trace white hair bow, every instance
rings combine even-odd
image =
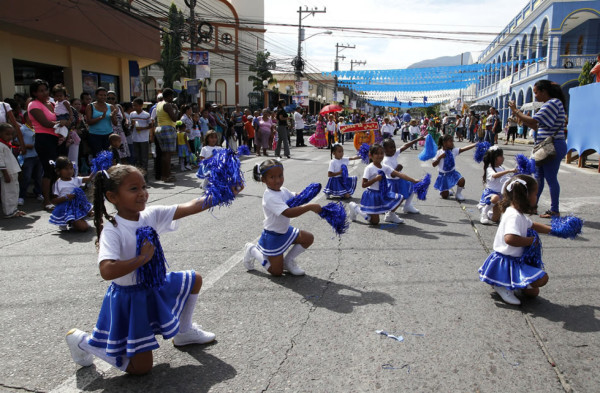
[[[510,193],[513,189],[515,184],[518,183],[522,184],[527,190],[527,184],[525,180],[519,179],[512,179],[508,184],[506,188]]]

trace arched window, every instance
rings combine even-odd
[[[226,82],[222,79],[218,79],[215,84],[215,88],[216,94],[215,100],[218,104],[225,105],[227,104],[227,86]]]
[[[583,54],[584,38],[583,34],[582,36],[581,34],[578,40],[577,49],[577,55],[579,55]]]
[[[516,41],[513,54],[514,52],[513,58],[516,62],[513,68],[514,68],[514,72],[518,72],[519,68],[519,65],[518,60],[520,60],[519,56],[520,52],[519,49],[520,51],[519,41]]]
[[[542,44],[541,47],[541,52],[539,56],[543,58],[547,57],[548,53],[548,38],[549,28],[548,19],[544,19],[540,32],[540,39]]]
[[[509,63],[507,69],[507,75],[511,75],[513,71],[513,67],[510,63],[512,60],[512,47],[509,47],[508,50],[507,62]]]
[[[530,38],[531,58],[535,59],[536,57],[537,59],[537,49],[538,43],[537,34],[537,30],[534,26],[531,32]]]
[[[567,42],[565,46],[564,53],[565,55],[569,55],[570,53],[570,42]]]
[[[528,59],[529,45],[528,37],[527,34],[524,34],[523,36],[521,48],[520,58],[521,60],[525,60]]]

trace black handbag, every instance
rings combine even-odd
[[[542,166],[548,162],[553,160],[556,156],[556,150],[554,144],[554,138],[560,130],[557,130],[553,135],[546,138],[541,142],[533,147],[532,156],[536,163],[536,166]]]

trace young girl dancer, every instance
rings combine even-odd
[[[502,186],[507,181],[517,172],[517,169],[507,170],[501,165],[504,163],[503,150],[497,146],[492,146],[485,154],[483,159],[484,167],[483,182],[485,186],[478,207],[481,213],[480,222],[485,225],[492,224],[492,222],[499,222],[501,214],[501,210],[498,204],[501,200]]]
[[[360,207],[354,202],[349,202],[349,216],[351,220],[355,220],[358,215],[362,216],[371,224],[375,225],[379,223],[379,214],[385,214],[384,219],[386,222],[399,223],[405,222],[395,214],[395,210],[399,207],[403,199],[402,195],[393,192],[387,181],[387,178],[400,178],[408,181],[412,183],[417,183],[418,181],[382,163],[384,156],[384,150],[382,146],[378,144],[373,144],[369,151],[369,155],[371,162],[365,169],[362,181],[362,187],[367,189],[362,194]]]
[[[263,267],[273,276],[282,276],[284,269],[293,275],[304,275],[305,271],[297,265],[295,258],[307,249],[314,242],[314,236],[310,233],[290,226],[290,219],[301,215],[309,211],[321,213],[321,205],[314,203],[310,203],[291,208],[285,203],[296,195],[283,186],[284,180],[284,175],[282,163],[272,158],[254,166],[253,175],[254,180],[264,183],[267,187],[264,193],[262,204],[265,218],[264,223],[264,229],[257,245],[250,243],[245,244],[245,254],[243,260],[246,270],[254,270],[254,259],[260,261]],[[291,246],[284,258],[283,253]]]
[[[402,195],[405,200],[403,211],[405,213],[419,214],[419,210],[415,208],[412,202],[414,198],[413,185],[411,182],[400,178],[387,178],[392,192]],[[404,151],[408,149],[424,137],[421,137],[405,144],[401,147],[397,149],[393,139],[385,139],[383,145],[385,156],[383,159],[382,164],[389,166],[398,172],[402,172],[402,165],[398,163],[398,156]]]
[[[534,244],[536,237],[527,237],[529,227],[540,233],[548,233],[552,230],[550,226],[532,222],[525,214],[531,214],[536,210],[538,182],[532,177],[525,175],[516,175],[505,183],[503,190],[503,199],[501,203],[503,214],[494,241],[493,247],[494,251],[485,261],[479,270],[480,280],[493,286],[495,290],[507,304],[519,305],[520,301],[514,293],[521,289],[523,294],[536,297],[539,293],[539,287],[544,286],[548,281],[548,274],[542,269],[541,260],[535,265],[526,263],[522,258],[526,247]]]
[[[52,193],[54,197],[50,202],[56,206],[52,213],[49,220],[51,224],[58,225],[60,230],[64,231],[68,230],[70,226],[81,232],[87,231],[89,227],[85,219],[92,209],[92,205],[87,199],[84,192],[79,187],[91,180],[92,176],[84,177],[74,177],[74,167],[71,161],[65,155],[57,158],[55,165],[58,180],[54,183]]]
[[[339,143],[334,143],[331,149],[331,160],[328,171],[328,181],[323,191],[328,197],[334,196],[341,197],[345,199],[350,198],[356,188],[357,180],[357,176],[348,176],[348,169],[347,169],[350,160],[356,160],[361,158],[360,156],[344,157],[344,151],[343,146]]]
[[[204,160],[211,158],[215,153],[223,148],[217,145],[218,141],[218,136],[215,130],[209,130],[204,137],[203,146],[200,153],[200,157],[198,159],[199,163],[199,167],[196,175],[199,179],[203,179],[202,188],[205,188],[208,184],[210,180],[210,172],[204,164]]]
[[[325,135],[327,123],[325,121],[322,115],[319,115],[316,125],[316,130],[314,134],[309,137],[309,143],[314,146],[320,149],[324,148],[328,143]]]
[[[453,135],[447,134],[440,137],[438,143],[438,151],[432,163],[433,167],[439,166],[439,175],[433,187],[440,191],[441,198],[446,199],[451,195],[449,190],[457,184],[456,196],[455,197],[457,201],[463,201],[466,199],[461,195],[466,183],[464,178],[455,168],[455,157],[462,153],[475,147],[476,144],[468,145],[459,149],[454,147]]]
[[[95,185],[95,225],[98,236],[99,250],[98,260],[100,273],[104,280],[113,280],[106,293],[96,325],[91,335],[75,328],[67,333],[66,340],[74,361],[81,366],[91,366],[94,355],[123,371],[133,374],[145,374],[151,370],[153,362],[152,350],[159,347],[154,335],[161,334],[165,340],[172,338],[175,346],[209,343],[215,339],[215,334],[202,330],[200,326],[192,323],[192,316],[202,282],[201,276],[192,270],[166,273],[163,285],[150,285],[144,280],[139,284],[141,273],[148,262],[162,254],[162,250],[148,241],[141,245],[138,254],[136,230],[143,227],[151,227],[158,235],[178,229],[178,219],[201,212],[211,205],[202,197],[180,205],[147,207],[148,194],[143,175],[137,168],[127,165],[118,165],[97,174],[94,181]],[[118,215],[111,217],[105,206],[105,198],[115,206]],[[110,222],[103,226],[103,216]]]
[[[327,139],[328,143],[327,147],[331,150],[331,146],[335,143],[335,137],[337,129],[337,123],[336,123],[334,115],[330,114],[328,118],[327,127],[326,125],[327,133]]]

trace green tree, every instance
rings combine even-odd
[[[596,62],[588,61],[582,66],[582,71],[578,79],[579,83],[579,86],[581,86],[589,84],[594,82],[594,77],[589,74],[595,63]]]
[[[266,51],[262,52],[258,51],[255,63],[249,66],[249,70],[256,73],[256,75],[250,75],[247,80],[252,82],[254,87],[253,88],[254,91],[262,91],[264,88],[263,84],[263,80],[266,80],[270,83],[275,83],[277,82],[270,70],[274,68],[275,62],[273,61],[269,61],[270,52]]]
[[[182,47],[181,36],[185,28],[185,20],[182,12],[178,10],[174,3],[172,3],[168,15],[168,30],[163,30],[162,39],[162,44],[163,48],[161,52],[161,58],[158,64],[164,73],[163,78],[163,86],[172,88],[174,81],[179,79],[187,74],[187,69],[181,58]]]

